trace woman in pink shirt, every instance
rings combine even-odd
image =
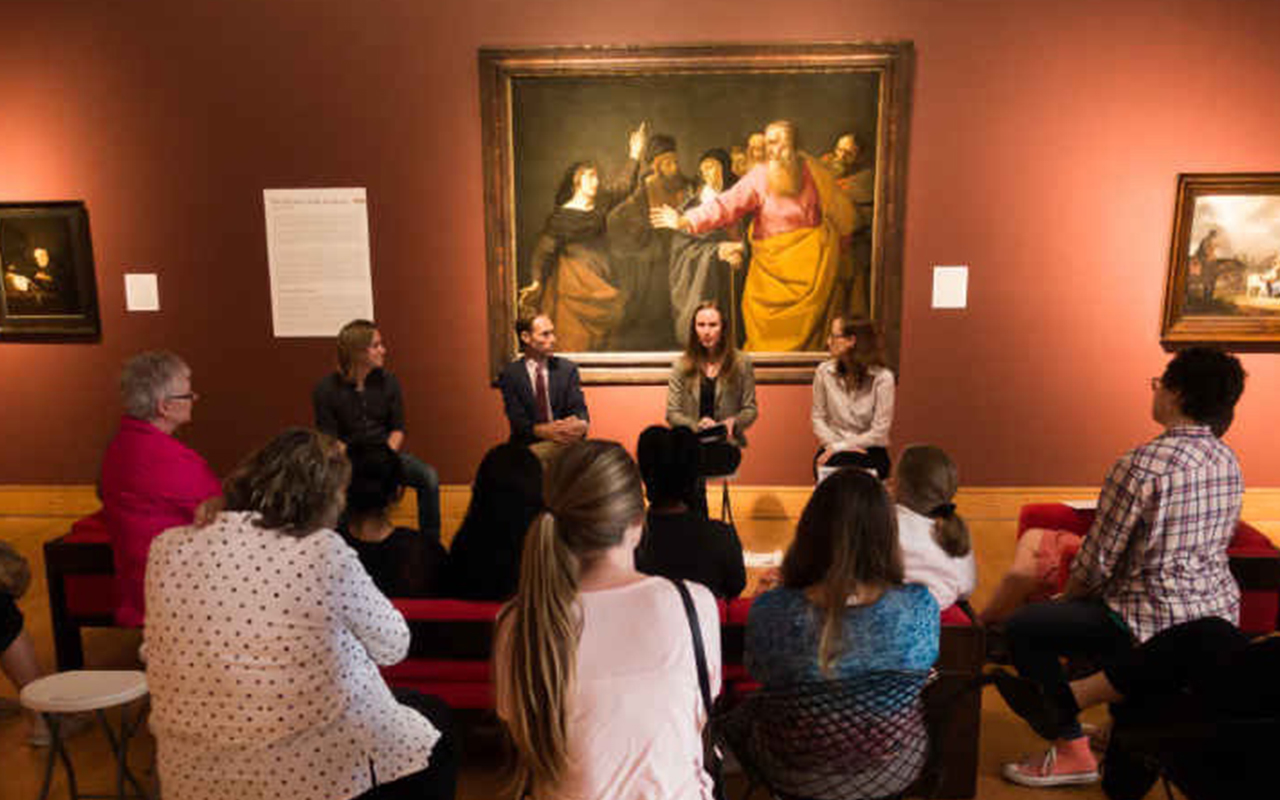
[[[539,800],[570,798],[577,800],[711,800],[713,783],[703,767],[701,731],[706,720],[691,630],[677,586],[665,578],[644,576],[635,570],[633,552],[641,537],[644,509],[639,471],[627,453],[615,442],[587,441],[568,446],[546,467],[546,511],[535,519],[525,540],[519,591],[499,616],[495,650],[496,708],[507,726],[517,751],[516,788]],[[719,621],[715,599],[706,587],[688,583],[705,648],[711,695],[719,693],[721,672]]]
[[[191,524],[197,505],[221,493],[219,480],[201,456],[173,437],[177,429],[191,420],[193,404],[199,396],[191,389],[191,370],[179,356],[166,351],[150,351],[131,357],[123,367],[120,382],[124,412],[117,432],[104,453],[100,481],[103,514],[113,547],[116,589],[116,624],[134,628],[144,624],[144,577],[146,561],[152,540],[167,528]]]

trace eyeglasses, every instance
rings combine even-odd
[[[1162,378],[1158,376],[1150,378],[1150,386],[1153,391],[1158,390],[1163,387]]]
[[[167,395],[166,400],[185,400],[194,401],[200,396],[194,392],[186,392],[188,393]]]

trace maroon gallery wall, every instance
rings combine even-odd
[[[3,434],[0,483],[90,482],[118,412],[114,384],[118,362],[130,352],[163,345],[187,356],[203,397],[185,437],[223,471],[249,448],[283,426],[309,420],[309,388],[332,363],[329,341],[272,338],[261,191],[266,187],[368,187],[377,316],[408,394],[411,448],[438,466],[446,482],[466,482],[485,447],[506,435],[498,397],[486,384],[484,246],[476,51],[482,45],[911,39],[917,50],[907,194],[903,352],[895,442],[934,441],[954,452],[968,485],[1094,484],[1117,453],[1152,433],[1146,379],[1162,368],[1158,320],[1178,171],[1280,171],[1280,3],[1123,0],[1057,2],[654,0],[618,3],[577,0],[140,0],[131,3],[5,2],[10,31],[0,46],[0,200],[85,199],[90,208],[104,329],[99,345],[0,344]],[[761,417],[741,474],[747,483],[802,483],[813,451],[807,386],[763,387]],[[1231,437],[1252,486],[1280,485],[1276,419],[1280,364],[1275,355],[1249,355],[1250,383]],[[596,434],[632,442],[642,426],[662,418],[662,387],[588,389]],[[929,309],[931,265],[971,265],[970,308],[960,312]],[[159,272],[163,312],[125,314],[122,273]]]

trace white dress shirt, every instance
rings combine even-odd
[[[226,512],[207,528],[174,528],[159,536],[151,547],[146,573],[147,615],[145,637],[148,682],[152,698],[150,725],[156,737],[158,768],[166,796],[188,800],[263,800],[281,798],[345,800],[386,782],[425,768],[439,733],[424,716],[394,700],[376,665],[396,663],[407,655],[410,638],[405,619],[377,589],[356,556],[337,533],[325,529],[300,538],[257,527],[248,512]]]

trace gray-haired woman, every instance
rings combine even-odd
[[[140,628],[144,620],[143,579],[151,541],[165,529],[191,523],[196,509],[204,500],[221,494],[218,478],[200,455],[174,438],[176,430],[192,420],[192,410],[198,396],[192,389],[192,371],[180,357],[164,350],[136,354],[125,363],[119,380],[125,413],[103,457],[100,479],[103,520],[110,535],[114,557],[117,604],[115,614],[117,625]]]

